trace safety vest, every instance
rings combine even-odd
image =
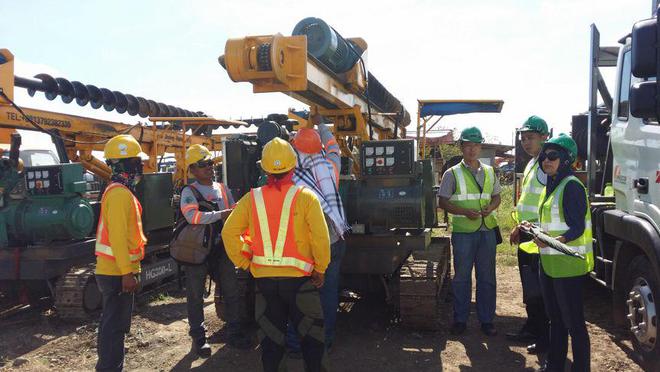
[[[516,207],[516,218],[518,222],[524,221],[537,222],[539,218],[539,207],[540,197],[545,187],[537,178],[539,166],[537,159],[531,159],[524,170],[520,198]],[[519,243],[519,248],[523,251],[532,254],[539,254],[539,247],[532,241]]]
[[[587,208],[585,216],[585,228],[583,234],[576,239],[566,243],[570,248],[585,256],[585,260],[566,255],[550,247],[540,248],[541,260],[541,264],[545,273],[549,276],[555,278],[572,277],[584,275],[592,270],[594,266],[594,260],[592,246],[592,238],[591,215],[588,200],[587,201]],[[577,177],[573,176],[569,176],[564,179],[546,199],[546,187],[541,194],[542,203],[539,210],[541,227],[550,237],[557,237],[562,235],[567,232],[569,228],[565,221],[563,206],[563,199],[565,187],[569,181],[575,181],[580,183],[584,187]]]
[[[483,190],[481,190],[474,176],[466,166],[462,162],[451,168],[455,179],[456,190],[449,200],[458,207],[476,210],[483,210],[491,203],[491,196],[494,188],[495,176],[494,169],[487,165],[481,164],[485,173]],[[452,228],[453,232],[466,233],[475,232],[479,230],[483,223],[487,228],[492,229],[497,226],[496,213],[494,210],[488,216],[473,220],[461,215],[452,215]]]
[[[115,260],[114,254],[110,245],[109,235],[108,230],[103,217],[103,212],[105,205],[106,198],[110,191],[115,188],[124,188],[128,190],[127,187],[119,183],[112,183],[107,186],[102,198],[101,210],[98,224],[95,251],[95,255],[104,257],[111,260]],[[142,211],[141,205],[136,197],[131,193],[133,201],[133,212],[136,216],[138,236],[136,240],[139,242],[137,247],[133,249],[129,249],[129,260],[133,263],[141,261],[144,257],[144,247],[147,240],[143,232],[141,217]]]
[[[184,214],[191,210],[195,211],[191,220],[191,224],[199,224],[204,210],[205,212],[217,210],[215,207],[217,204],[209,200],[200,200],[197,198],[203,197],[201,193],[194,185],[195,184],[190,184],[189,186],[193,192],[197,200],[197,204],[192,204],[183,205],[181,212]],[[217,186],[220,190],[222,200],[224,205],[224,209],[232,209],[235,205],[230,205],[229,200],[227,196],[226,186],[222,183],[214,183],[213,187]],[[202,207],[203,211],[198,210]]]
[[[298,193],[302,190],[302,187],[291,185],[282,198],[283,193],[274,188],[268,186],[254,189],[251,192],[252,212],[253,224],[255,231],[250,233],[249,237],[243,236],[244,244],[242,250],[242,254],[251,260],[251,265],[274,267],[289,267],[297,269],[306,275],[310,275],[314,268],[313,258],[305,257],[299,253],[295,240],[293,222],[293,211]],[[274,215],[280,217],[276,220],[269,220],[267,211],[275,211]],[[275,243],[273,246],[273,238],[275,238]],[[275,236],[270,232],[275,231]]]

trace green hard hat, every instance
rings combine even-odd
[[[563,148],[568,151],[568,152],[571,157],[571,161],[574,161],[577,157],[577,145],[575,141],[569,136],[564,133],[561,133],[556,137],[547,140],[545,146],[553,144]]]
[[[483,143],[484,139],[480,130],[476,127],[469,127],[464,129],[463,129],[460,135],[459,141],[464,142]]]
[[[540,135],[545,135],[549,134],[548,126],[545,120],[535,115],[528,118],[523,124],[522,128],[518,129],[518,132],[536,132],[542,134]]]

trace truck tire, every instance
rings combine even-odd
[[[641,357],[647,366],[657,367],[660,362],[660,340],[658,340],[658,315],[660,296],[660,282],[653,272],[650,261],[645,256],[639,255],[632,260],[628,268],[628,276],[626,296],[627,318],[629,322],[632,342],[635,350]]]

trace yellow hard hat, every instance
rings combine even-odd
[[[185,160],[186,166],[189,166],[203,160],[208,160],[212,159],[212,155],[210,151],[204,146],[200,144],[194,144],[189,147],[186,152]]]
[[[262,153],[261,166],[264,170],[266,172],[270,174],[278,174],[285,173],[293,169],[296,165],[297,157],[296,159],[296,154],[292,146],[286,141],[280,138],[275,138],[264,146]]]
[[[105,144],[104,151],[104,157],[107,159],[121,159],[139,157],[142,150],[138,141],[131,135],[124,134],[122,135],[118,135],[112,138]]]

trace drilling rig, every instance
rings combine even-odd
[[[213,129],[244,126],[242,122],[213,119],[198,111],[191,111],[118,91],[44,74],[29,78],[14,76],[14,57],[9,50],[0,48],[0,132],[12,142],[8,157],[0,159],[0,290],[25,303],[33,302],[45,294],[53,299],[58,315],[64,318],[81,318],[101,307],[101,297],[94,279],[94,256],[95,234],[100,206],[100,194],[97,200],[83,197],[87,187],[84,172],[90,172],[103,182],[110,179],[111,171],[105,163],[94,156],[94,151],[101,151],[108,140],[117,134],[131,134],[139,141],[148,157],[144,162],[145,175],[135,191],[143,207],[143,227],[148,240],[141,276],[142,289],[149,289],[177,275],[177,265],[169,256],[168,247],[174,225],[175,207],[172,202],[176,188],[187,180],[183,159],[186,147],[192,144],[203,144],[213,151],[222,150],[224,136],[211,134]],[[150,119],[147,123],[127,124],[22,107],[14,102],[14,88],[25,88],[31,97],[41,91],[49,101],[59,97],[65,104],[75,102],[79,105]],[[61,164],[22,167],[20,163],[20,138],[15,129],[41,132],[51,136]],[[159,173],[159,165],[165,153],[173,153],[178,162],[173,173]]]
[[[433,168],[430,160],[418,160],[414,140],[406,138],[406,127],[410,122],[410,115],[403,105],[367,68],[366,60],[367,43],[362,38],[345,38],[320,18],[305,18],[296,25],[291,37],[279,34],[228,39],[219,61],[234,82],[251,82],[254,93],[278,92],[286,94],[309,106],[304,112],[289,111],[288,116],[298,122],[294,129],[313,126],[308,118],[312,114],[319,114],[330,124],[342,152],[342,171],[340,177],[340,191],[352,231],[346,236],[347,250],[342,265],[342,282],[345,287],[362,292],[380,292],[393,305],[402,323],[419,328],[433,328],[437,326],[440,289],[448,273],[449,251],[448,239],[432,237],[432,228],[437,226],[436,198],[433,189]],[[229,187],[238,178],[228,177]],[[256,185],[241,185],[245,191]]]

